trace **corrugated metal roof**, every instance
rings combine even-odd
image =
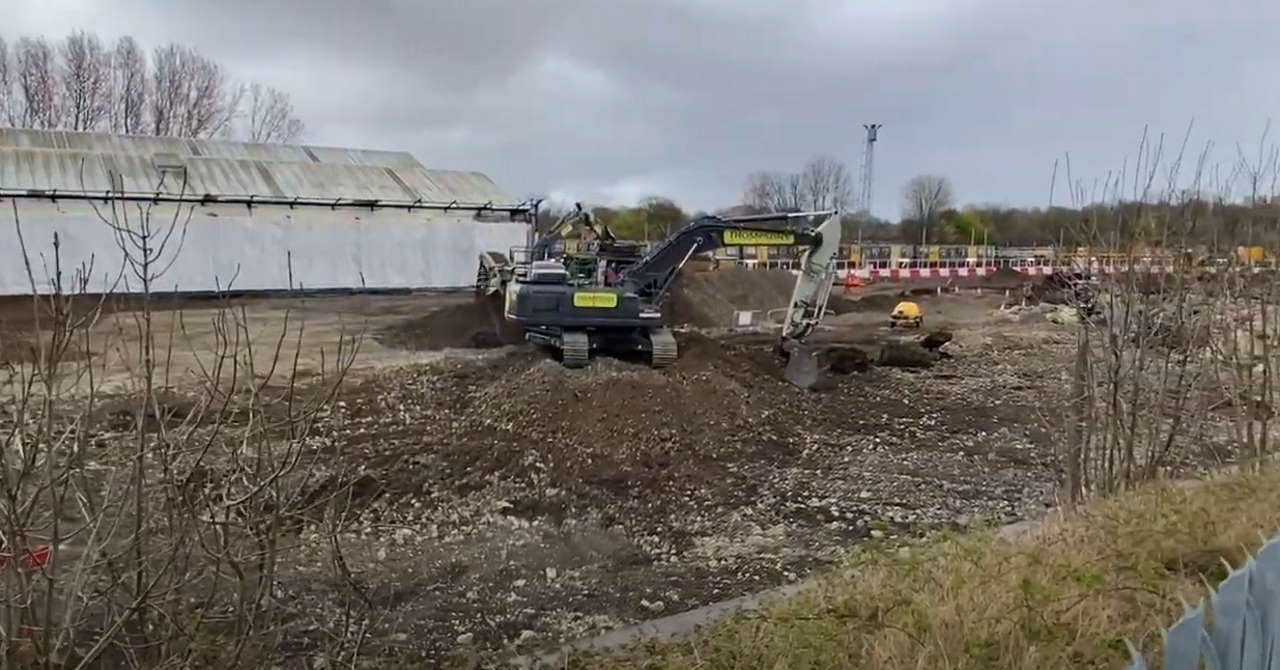
[[[119,191],[128,193],[183,192],[184,176],[182,170],[160,170],[161,166],[184,165],[186,194],[217,196],[255,196],[259,197],[512,204],[512,197],[481,173],[426,169],[409,153],[320,147],[99,134],[0,128],[0,190]]]
[[[287,162],[348,164],[398,168],[423,167],[410,153],[402,152],[368,150],[300,145],[267,144],[246,142],[77,132],[71,131],[0,128],[0,147],[72,150],[119,154],[152,155],[156,153],[171,153],[185,157],[221,158]]]

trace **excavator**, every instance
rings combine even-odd
[[[585,280],[573,274],[565,261],[546,258],[552,242],[537,241],[525,263],[510,263],[485,269],[486,260],[508,260],[499,253],[482,254],[480,275],[484,277],[483,292],[504,294],[504,319],[523,327],[526,339],[558,351],[563,365],[572,369],[588,366],[592,352],[645,354],[653,368],[667,367],[677,359],[677,340],[662,322],[661,306],[681,268],[696,254],[734,246],[769,246],[802,247],[800,269],[782,328],[777,351],[788,360],[785,376],[798,386],[812,387],[820,376],[814,354],[801,345],[822,319],[832,286],[834,259],[840,243],[840,225],[836,210],[727,217],[708,215],[696,218],[642,256],[602,245],[596,252],[599,261],[596,273]],[[560,236],[563,226],[557,226],[547,237]],[[582,225],[581,218],[564,222],[566,226]]]

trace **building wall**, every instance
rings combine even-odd
[[[154,291],[277,290],[289,288],[291,267],[293,286],[309,289],[376,288],[449,288],[473,285],[479,253],[486,251],[502,251],[525,244],[527,225],[519,223],[487,223],[475,221],[470,212],[444,213],[440,211],[310,207],[215,205],[183,205],[178,215],[179,231],[173,235],[164,264],[178,254],[168,271],[155,282]],[[53,268],[53,236],[58,232],[64,278],[75,268],[92,264],[91,292],[139,291],[138,280],[123,273],[124,257],[112,228],[100,216],[137,228],[145,205],[135,203],[118,204],[113,218],[111,205],[81,201],[21,198],[0,201],[0,295],[31,294],[19,238],[19,230],[36,277],[38,292],[47,292],[51,284],[44,267]],[[156,204],[150,209],[153,228],[163,230],[175,217],[175,204]],[[17,205],[20,227],[15,225],[13,203]]]

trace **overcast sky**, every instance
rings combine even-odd
[[[864,122],[884,123],[876,153],[874,209],[881,216],[898,219],[903,183],[921,172],[948,176],[961,202],[1047,205],[1054,159],[1070,151],[1074,175],[1090,180],[1132,158],[1144,125],[1179,139],[1194,118],[1193,147],[1215,141],[1217,161],[1231,162],[1237,142],[1252,145],[1279,104],[1280,2],[1270,0],[938,0],[584,0],[2,0],[0,34],[61,36],[78,27],[109,38],[131,33],[148,49],[166,40],[190,44],[227,65],[234,75],[286,89],[307,126],[307,143],[410,151],[429,167],[482,170],[515,195],[550,194],[625,205],[647,195],[666,195],[691,208],[718,208],[739,201],[745,176],[756,169],[793,170],[814,154],[833,154],[860,174]]]

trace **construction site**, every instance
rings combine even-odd
[[[95,203],[89,188],[69,203],[47,183],[5,192],[5,229],[26,232],[20,247],[35,266],[7,256],[0,310],[0,382],[7,387],[5,435],[26,434],[20,416],[76,427],[66,433],[103,502],[99,514],[62,509],[62,531],[49,524],[39,488],[28,493],[28,536],[7,538],[9,555],[45,550],[40,561],[97,568],[93,555],[136,542],[138,536],[67,532],[111,519],[140,520],[146,503],[112,504],[109,482],[149,468],[170,487],[154,493],[156,505],[181,506],[192,520],[271,515],[271,600],[281,604],[275,647],[307,659],[359,626],[362,652],[374,658],[491,665],[626,626],[798,582],[842,562],[851,546],[1039,517],[1058,500],[1064,470],[1058,449],[1083,310],[1076,277],[1030,275],[1012,268],[964,278],[846,281],[830,263],[840,236],[825,212],[695,220],[664,247],[636,251],[596,231],[571,254],[560,239],[530,249],[521,210],[479,174],[426,197],[410,186],[448,180],[398,157],[343,153],[344,167],[409,193],[346,193],[347,204],[281,190],[281,175],[296,174],[295,185],[317,184],[326,156],[308,148],[283,157],[211,142],[194,156],[162,151],[187,184],[203,173],[277,177],[216,191],[206,183],[152,197],[165,222],[189,207],[191,225],[228,225],[244,238],[217,248],[186,242],[180,282],[148,276],[154,286],[192,287],[183,292],[96,291],[94,282],[111,280],[109,231],[139,226],[121,219],[70,221],[63,213]],[[197,550],[186,538],[206,535],[171,519],[151,546],[181,547],[185,572],[172,582],[208,586],[233,554],[254,568],[233,569],[242,581],[268,570],[253,549]],[[268,232],[278,215],[321,230],[346,218],[388,218],[358,245],[321,258],[315,236],[301,248]],[[736,244],[805,246],[794,271],[711,264],[707,248]],[[87,157],[129,163],[99,146],[0,150],[0,184],[24,165],[82,164]],[[1190,473],[1234,458],[1225,437],[1161,463],[1168,474]],[[256,249],[258,264],[233,270],[232,245]],[[200,275],[212,266],[215,275],[248,277],[249,292]],[[92,252],[99,265],[76,287],[68,279]],[[222,540],[267,536],[261,527],[218,534]],[[324,279],[334,266],[368,285]],[[241,201],[255,189],[276,192],[266,204]],[[84,618],[109,617],[114,605],[102,604]],[[114,197],[149,202],[140,187]],[[209,147],[246,154],[209,159]],[[323,216],[309,222],[304,195]],[[47,271],[59,251],[64,276]],[[265,265],[290,257],[284,272]],[[437,259],[414,270],[414,256]]]

